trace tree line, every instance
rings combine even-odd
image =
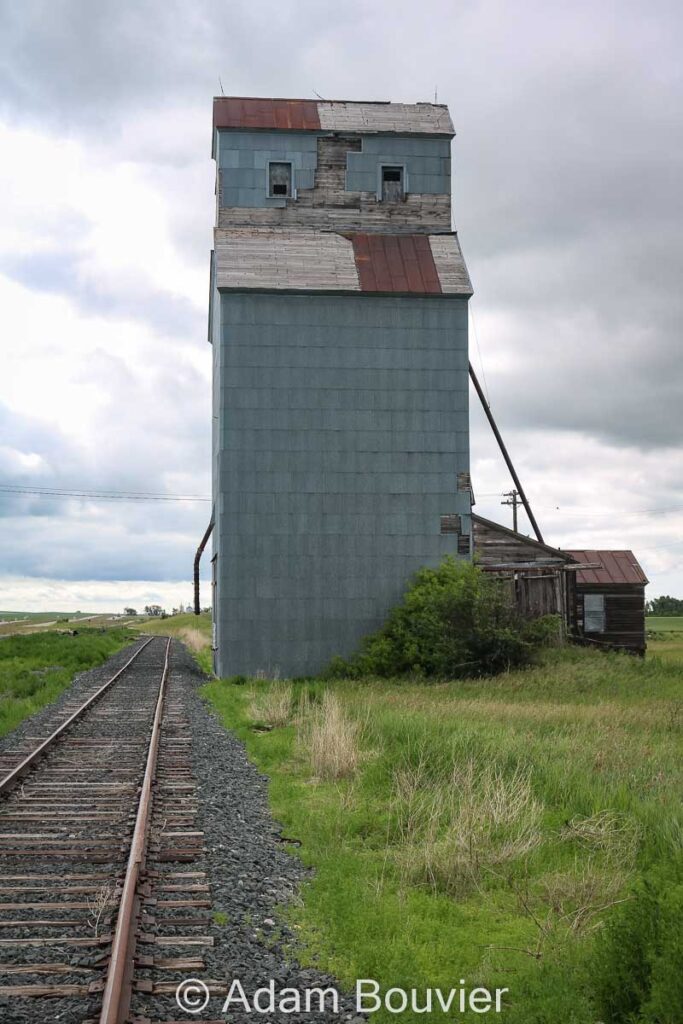
[[[676,616],[683,615],[683,599],[666,596],[662,596],[646,602],[645,607],[646,613],[651,615],[668,616]]]

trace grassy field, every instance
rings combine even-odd
[[[619,938],[616,969],[600,937],[629,905],[634,882],[658,872],[670,876],[678,872],[681,836],[683,661],[651,654],[645,660],[578,649],[548,652],[539,667],[490,679],[434,684],[376,681],[294,684],[264,681],[212,681],[203,691],[224,723],[241,735],[254,762],[269,775],[272,809],[305,862],[316,869],[301,904],[287,911],[308,962],[328,970],[350,986],[361,976],[406,989],[459,984],[509,987],[509,1002],[501,1018],[508,1024],[625,1024],[630,1019],[675,1024],[682,1009],[673,1007],[656,1017],[631,1018],[608,991],[629,966],[628,940]],[[427,1017],[408,1010],[398,1020],[419,1022]],[[396,1016],[381,1010],[372,1020],[397,1020]],[[631,959],[641,965],[648,957],[638,949]]]
[[[17,726],[23,719],[56,699],[76,674],[102,663],[112,654],[131,641],[133,635],[127,629],[95,630],[82,627],[76,636],[52,631],[42,632],[27,636],[11,636],[0,640],[0,737]]]
[[[61,619],[72,619],[74,620],[85,617],[89,617],[95,613],[81,612],[50,612],[0,611],[0,622],[5,621],[24,621],[37,623],[50,620]]]
[[[683,616],[646,616],[646,627],[648,631],[652,631],[657,633],[675,631],[683,633]]]
[[[119,628],[133,620],[126,619],[112,614],[56,612],[30,613],[22,612],[0,612],[0,637],[31,635],[41,632],[59,629],[71,629],[76,627],[85,626],[89,628]]]

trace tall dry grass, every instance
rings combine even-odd
[[[191,627],[184,627],[179,630],[178,635],[182,642],[193,651],[198,652],[202,652],[210,647],[210,637],[204,632],[199,629]]]
[[[253,722],[272,728],[282,727],[290,723],[293,712],[293,688],[291,683],[286,681],[275,681],[268,688],[252,693],[248,705],[248,713]]]
[[[478,884],[484,873],[508,862],[523,857],[541,842],[540,825],[542,806],[533,795],[529,770],[518,768],[509,775],[493,765],[479,766],[472,760],[443,769],[429,771],[427,757],[423,756],[414,764],[401,767],[394,773],[394,810],[396,815],[398,840],[397,859],[407,881],[430,884],[434,890],[462,896]]]
[[[320,701],[312,704],[306,694],[302,694],[298,710],[297,721],[299,746],[306,752],[313,775],[324,780],[337,780],[354,775],[361,761],[361,745],[362,723],[347,714],[337,696],[328,690],[324,692]]]

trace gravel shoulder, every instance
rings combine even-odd
[[[206,957],[209,977],[229,983],[239,978],[248,996],[274,979],[276,990],[292,988],[302,993],[315,986],[339,988],[334,978],[301,966],[290,954],[295,937],[284,921],[279,908],[295,898],[309,871],[280,844],[281,829],[272,817],[268,804],[267,780],[248,759],[243,744],[223,727],[197,692],[207,679],[182,644],[173,642],[172,680],[184,690],[193,736],[194,771],[199,785],[201,826],[206,834],[206,869],[209,875],[214,913],[226,914],[227,924],[213,926],[215,946]],[[360,1021],[353,1000],[340,994],[339,1013],[294,1013],[267,1015],[269,1020],[287,1022]],[[223,997],[216,996],[198,1019],[220,1019]],[[256,1017],[233,1006],[228,1016],[234,1022],[253,1021]]]

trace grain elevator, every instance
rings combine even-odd
[[[472,289],[451,219],[451,144],[454,132],[447,107],[429,103],[347,102],[219,97],[214,101],[213,153],[216,163],[216,229],[211,265],[209,334],[213,349],[213,600],[215,668],[219,675],[267,673],[288,677],[316,674],[334,654],[350,655],[400,598],[413,571],[438,563],[446,553],[471,557],[471,493],[469,475],[467,305]]]

